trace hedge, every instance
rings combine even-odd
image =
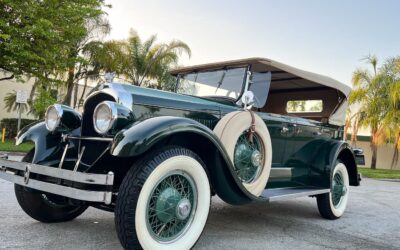
[[[7,129],[6,130],[5,137],[8,138],[15,138],[17,134],[18,119],[16,118],[5,118],[0,121],[0,126],[1,130],[0,133],[1,133],[3,128]],[[26,126],[37,121],[38,120],[28,119],[21,119],[21,129]]]

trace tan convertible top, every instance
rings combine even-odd
[[[251,65],[253,71],[264,71],[279,72],[279,78],[275,78],[275,80],[286,80],[286,83],[290,81],[291,85],[297,84],[299,88],[303,88],[312,87],[316,85],[321,85],[333,88],[338,90],[344,94],[347,98],[351,90],[350,86],[333,79],[329,77],[299,69],[293,67],[267,58],[248,58],[246,59],[234,60],[198,65],[178,68],[171,71],[171,74],[176,75],[195,71],[212,70],[227,67],[233,67]],[[280,88],[281,89],[285,83],[282,81]],[[272,82],[275,81],[273,77]],[[287,75],[282,75],[283,73]]]
[[[270,105],[266,106],[271,109],[266,112],[282,114],[286,112],[285,105],[288,98],[295,98],[299,96],[304,97],[315,98],[320,97],[325,99],[327,109],[320,114],[320,118],[327,117],[330,124],[340,125],[344,124],[347,105],[347,98],[351,90],[350,86],[335,80],[329,77],[295,68],[291,66],[266,58],[246,58],[248,59],[233,60],[214,63],[204,64],[178,68],[171,71],[171,75],[176,75],[200,71],[215,70],[232,67],[251,66],[252,72],[272,72],[271,84],[269,90],[269,99]],[[275,94],[285,92],[284,96]],[[279,110],[273,110],[274,108],[279,108]],[[289,95],[288,93],[298,93]],[[274,93],[277,98],[274,98]]]

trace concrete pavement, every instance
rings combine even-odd
[[[361,187],[352,187],[347,210],[341,219],[334,221],[329,221],[321,218],[318,213],[315,198],[302,198],[265,204],[254,204],[243,206],[231,206],[221,201],[218,197],[214,197],[209,219],[204,232],[194,249],[343,249],[400,249],[400,182],[382,181],[364,179]],[[115,230],[113,214],[91,208],[78,218],[70,222],[57,224],[43,224],[35,221],[29,217],[20,209],[14,194],[13,185],[5,181],[0,180],[0,249],[121,249]]]

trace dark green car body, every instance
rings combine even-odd
[[[79,167],[79,171],[103,174],[113,170],[115,177],[113,189],[117,191],[122,180],[129,169],[134,166],[136,161],[151,150],[170,145],[176,145],[188,148],[200,156],[207,168],[212,188],[223,200],[231,204],[243,204],[255,201],[268,201],[268,197],[254,196],[245,189],[235,173],[232,164],[224,147],[213,131],[213,129],[221,118],[228,113],[244,109],[240,106],[222,99],[203,98],[115,83],[104,85],[93,91],[85,102],[81,127],[68,132],[48,132],[43,121],[23,129],[18,136],[18,144],[31,139],[35,144],[35,154],[33,163],[57,167],[66,144],[64,136],[109,138],[113,140],[70,140],[68,153],[65,158],[64,168],[72,169],[83,146],[87,149]],[[343,139],[343,127],[325,124],[303,118],[257,112],[267,126],[271,137],[272,147],[272,170],[266,189],[289,187],[330,189],[331,170],[338,159],[344,162],[348,169],[351,185],[359,185],[355,156],[348,144]],[[132,111],[133,115],[132,122],[128,124],[122,124],[108,136],[101,136],[94,131],[92,118],[95,106],[105,100],[116,102]]]

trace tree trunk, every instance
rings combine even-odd
[[[73,105],[74,110],[76,107],[77,102],[78,98],[78,96],[79,84],[77,83],[75,84],[74,85],[74,92]]]
[[[359,125],[358,123],[359,123],[358,119],[356,118],[354,121],[352,128],[351,142],[352,146],[356,147],[357,141],[357,137]]]
[[[68,105],[68,106],[71,105],[72,94],[74,85],[74,81],[75,69],[74,67],[70,67],[68,73],[68,78],[66,84],[67,91],[63,101],[63,104]]]
[[[347,134],[351,124],[351,122],[350,118],[346,120],[344,128],[344,139],[345,141],[349,140],[347,138]]]
[[[371,169],[376,169],[377,155],[377,145],[371,145],[372,156],[371,163]]]
[[[84,85],[81,95],[81,96],[78,103],[78,108],[81,102],[82,102],[87,88],[88,76],[85,77]]]
[[[393,169],[396,164],[397,166],[397,164],[399,157],[399,147],[398,147],[400,144],[400,131],[396,136],[396,138],[394,142],[394,151],[391,164],[391,169]]]
[[[30,100],[33,100],[34,95],[36,91],[36,89],[39,83],[39,81],[40,80],[36,79],[33,84],[31,90],[29,97]]]
[[[377,155],[377,148],[378,150],[377,143],[377,129],[372,129],[371,137],[371,141],[370,145],[372,154],[371,163],[371,169],[376,169]]]

